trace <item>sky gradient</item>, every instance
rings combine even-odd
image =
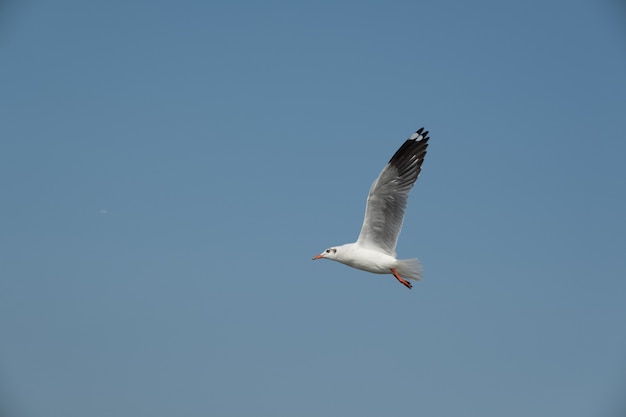
[[[5,2],[0,12],[0,176],[2,227],[0,240],[0,413],[27,417],[236,416],[407,415],[437,417],[622,416],[626,409],[626,174],[626,8],[617,1],[342,1],[338,2],[166,1],[54,2]],[[423,126],[430,131],[430,144],[420,177],[412,193],[397,250],[400,258],[420,257],[425,279],[409,291],[390,276],[374,275],[311,257],[328,246],[352,242],[359,234],[368,188],[393,153],[413,131]]]

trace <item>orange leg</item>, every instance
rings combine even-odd
[[[400,276],[395,268],[391,268],[391,271],[394,276],[397,280],[408,288],[410,289],[412,288],[412,284],[406,280],[401,277]]]

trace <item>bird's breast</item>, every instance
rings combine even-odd
[[[354,268],[374,273],[385,274],[390,273],[390,269],[395,267],[396,260],[395,258],[383,253],[366,249],[358,249],[346,254],[346,256],[338,260],[343,263]]]

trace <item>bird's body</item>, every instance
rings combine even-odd
[[[417,280],[421,280],[422,270],[419,260],[415,259],[397,260],[395,248],[402,224],[409,193],[419,175],[428,144],[428,132],[422,128],[409,137],[393,156],[371,187],[368,197],[364,222],[358,240],[354,243],[329,248],[312,259],[324,258],[337,261],[358,269],[378,274],[392,274],[400,282],[408,288],[413,286],[402,277]]]
[[[419,268],[419,263],[418,259],[399,260],[392,256],[377,250],[360,247],[356,242],[342,245],[337,248],[336,258],[332,259],[357,269],[378,274],[390,274],[391,269],[402,270],[402,275],[406,275],[408,278],[420,280],[421,276],[421,268]]]

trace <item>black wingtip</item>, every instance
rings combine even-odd
[[[415,169],[415,180],[420,171],[422,163],[426,154],[429,139],[427,131],[422,127],[409,137],[401,147],[396,152],[388,162],[397,168],[401,174],[407,170]]]
[[[428,138],[429,131],[425,131],[423,126],[421,128],[416,131],[406,140],[419,142],[420,141],[428,141],[429,137]]]

